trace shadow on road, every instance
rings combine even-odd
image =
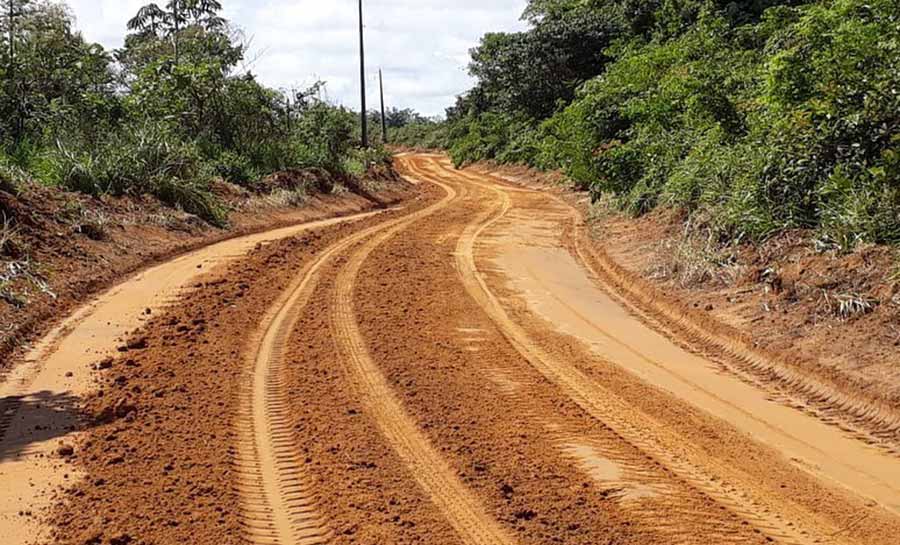
[[[81,412],[79,408],[79,398],[69,394],[61,394],[50,392],[39,392],[23,396],[13,396],[0,398],[0,462],[20,457],[27,452],[31,445],[66,436],[75,431],[81,419]]]

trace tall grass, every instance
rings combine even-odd
[[[52,185],[97,196],[106,194],[119,196],[124,195],[152,194],[166,203],[198,216],[215,225],[225,225],[225,211],[209,190],[210,179],[203,167],[203,160],[195,146],[182,143],[162,126],[153,123],[135,127],[128,127],[107,138],[96,149],[86,149],[58,141],[56,147],[44,153],[36,163],[35,168],[42,180]]]

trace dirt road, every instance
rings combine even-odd
[[[0,533],[17,543],[289,544],[318,543],[537,544],[781,543],[895,544],[900,531],[900,457],[813,415],[780,403],[666,329],[622,295],[599,269],[577,213],[551,194],[529,190],[483,173],[455,171],[441,155],[398,156],[400,168],[419,193],[396,209],[280,232],[227,249],[231,258],[207,271],[195,267],[224,249],[219,248],[153,275],[148,291],[138,292],[139,279],[127,282],[68,322],[5,384],[0,471]],[[131,318],[112,324],[118,311]],[[41,424],[49,411],[53,426]]]

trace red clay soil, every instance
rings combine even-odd
[[[503,292],[511,279],[491,270],[487,229],[503,201],[487,177],[474,181],[444,168],[434,157],[403,157],[404,172],[423,181],[402,208],[273,242],[206,276],[164,312],[156,313],[123,345],[118,358],[96,363],[103,390],[83,402],[80,441],[58,454],[83,479],[61,493],[49,516],[54,542],[61,545],[134,545],[273,543],[267,535],[247,535],[260,503],[280,525],[299,496],[305,530],[325,530],[331,544],[629,544],[760,544],[774,540],[810,544],[826,533],[838,543],[889,544],[900,523],[864,500],[806,472],[748,434],[646,382],[612,362],[603,363],[577,338],[560,334],[516,302],[520,294]],[[275,486],[246,487],[247,389],[251,390],[252,447],[274,446],[270,457],[258,456],[260,481],[276,476]],[[553,213],[555,201],[545,195],[507,190],[509,202],[534,218]],[[496,290],[514,321],[501,319],[480,291]],[[260,361],[278,364],[274,376],[261,372]],[[278,458],[291,467],[283,478]]]
[[[362,211],[396,201],[400,195],[389,186],[398,179],[390,168],[376,167],[361,182],[346,176],[337,177],[321,171],[291,171],[276,174],[256,183],[251,191],[223,182],[216,184],[215,191],[231,210],[228,229],[216,228],[191,215],[169,208],[150,197],[95,198],[33,184],[21,188],[17,196],[0,191],[0,320],[0,374],[14,358],[14,352],[47,331],[53,324],[91,297],[127,275],[174,256],[220,240],[287,225]],[[304,199],[293,202],[277,199],[278,193],[302,188],[306,188]]]
[[[61,493],[56,510],[48,515],[54,530],[53,542],[61,545],[189,543],[195,545],[217,545],[244,543],[240,501],[235,486],[235,432],[233,427],[242,381],[246,379],[243,353],[248,335],[258,327],[260,315],[278,298],[301,266],[333,242],[363,228],[385,221],[400,212],[390,212],[360,221],[326,228],[263,246],[221,272],[209,276],[188,293],[191,305],[178,305],[153,318],[120,348],[121,356],[111,361],[97,362],[102,374],[102,391],[83,404],[83,440],[65,460],[87,476],[86,480]],[[420,198],[409,204],[413,208],[424,205]],[[384,460],[382,451],[371,460]],[[402,505],[416,506],[416,501],[405,501]]]
[[[477,192],[465,204],[429,218],[377,250],[362,270],[356,292],[357,316],[373,357],[382,366],[393,387],[433,444],[438,445],[464,483],[482,499],[490,515],[507,527],[516,544],[626,544],[665,543],[670,537],[655,528],[651,517],[637,518],[625,508],[615,491],[597,493],[592,479],[562,454],[566,442],[592,441],[606,446],[621,442],[619,437],[585,417],[571,400],[547,383],[520,356],[463,287],[452,258],[463,230],[483,212],[490,195]],[[724,535],[740,535],[747,545],[765,540],[745,527],[737,517],[719,516],[712,501],[671,484],[667,494],[678,501],[682,510],[705,514],[711,523],[707,529],[690,520],[698,535],[709,537],[712,525]],[[629,450],[629,455],[639,460],[641,453]],[[498,396],[498,383],[501,391],[517,392]],[[672,521],[679,516],[671,512],[666,514]]]
[[[333,533],[331,544],[372,544],[376,543],[454,545],[462,543],[451,527],[436,511],[426,494],[412,481],[403,463],[392,448],[385,443],[377,426],[367,417],[359,399],[348,386],[333,336],[327,333],[331,330],[329,313],[339,262],[330,264],[322,274],[322,280],[299,319],[288,347],[291,364],[285,368],[284,390],[291,393],[290,411],[295,445],[300,445],[307,462],[305,471],[314,477],[317,488],[316,506]],[[434,189],[422,188],[434,194]]]
[[[647,283],[659,298],[695,321],[738,338],[764,354],[777,354],[779,360],[886,407],[900,407],[900,258],[894,248],[870,245],[845,255],[832,251],[817,251],[812,232],[790,231],[759,244],[748,244],[722,251],[715,256],[720,264],[707,257],[698,241],[685,241],[683,217],[675,211],[660,210],[637,219],[605,210],[598,214],[589,208],[589,194],[573,190],[559,174],[547,174],[524,168],[481,164],[473,168],[480,171],[489,171],[508,180],[553,191],[578,208],[592,224],[595,249],[628,274]],[[851,308],[854,301],[862,302],[866,310],[842,316],[840,307]]]

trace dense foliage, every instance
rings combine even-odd
[[[471,72],[479,79],[476,87],[448,111],[448,122],[438,129],[448,135],[447,144],[457,164],[488,158],[562,170],[598,195],[609,194],[625,209],[639,215],[661,204],[688,208],[693,218],[725,240],[759,239],[786,228],[817,228],[822,240],[847,250],[861,241],[900,242],[900,3],[896,0],[734,1],[716,0],[532,0],[526,13],[533,29],[523,33],[487,36],[473,54]]]
[[[142,8],[128,24],[129,33],[122,49],[111,52],[83,40],[64,4],[47,0],[3,0],[0,32],[0,170],[25,173],[45,183],[92,194],[149,193],[217,224],[224,221],[223,211],[208,189],[215,176],[244,185],[270,172],[288,168],[317,167],[337,172],[349,168],[355,121],[354,114],[317,100],[317,88],[290,95],[262,86],[251,73],[240,69],[245,52],[238,32],[219,16],[222,6],[217,0],[171,0],[162,7],[152,3]]]

